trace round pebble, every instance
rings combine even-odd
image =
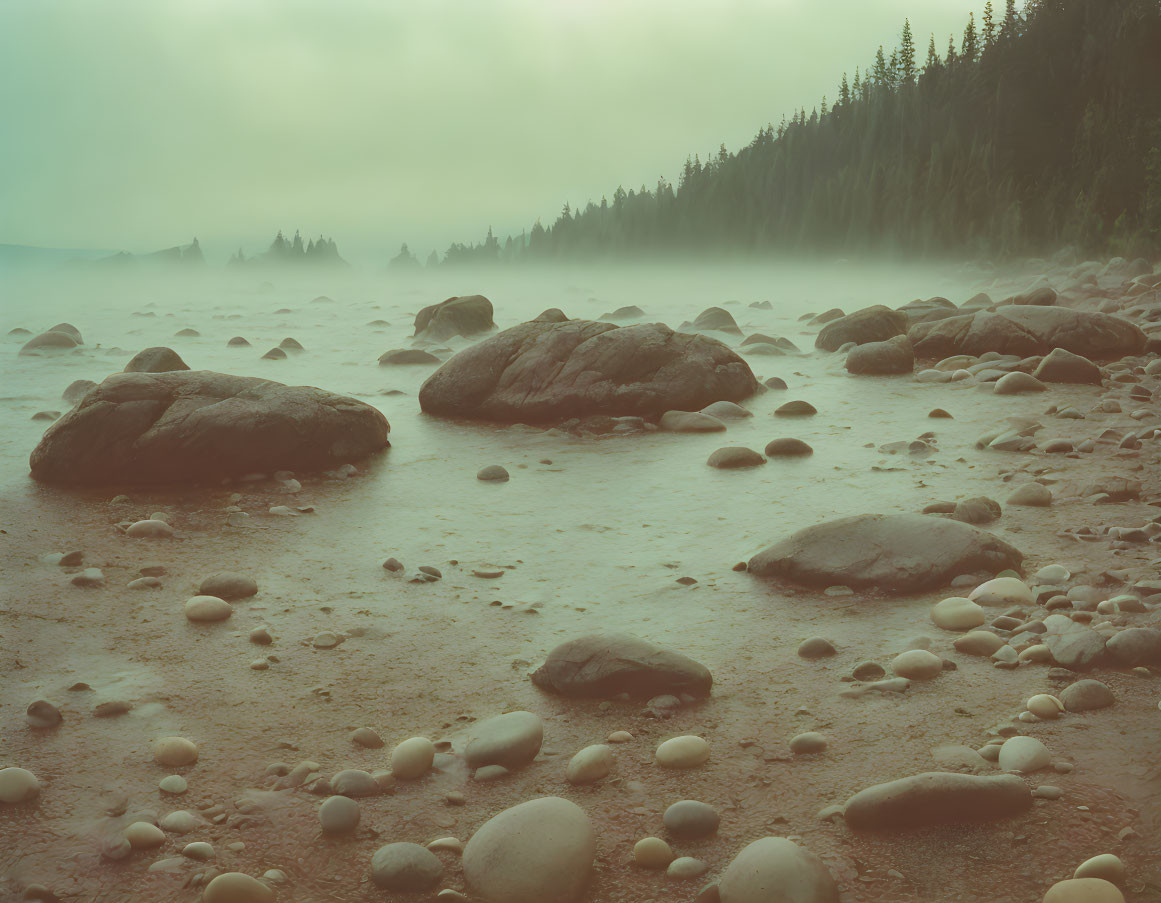
[[[148,849],[157,847],[165,843],[165,836],[162,830],[157,826],[148,822],[140,821],[130,824],[124,831],[124,836],[133,849]]]
[[[426,891],[438,884],[443,875],[443,865],[435,854],[424,847],[414,843],[398,842],[380,847],[371,858],[371,880],[377,886],[390,891],[411,892]]]
[[[961,597],[951,597],[943,600],[931,608],[931,617],[933,622],[942,629],[951,630],[969,630],[985,623],[987,617],[982,607],[969,599]]]
[[[218,622],[229,618],[233,611],[232,606],[227,602],[217,597],[211,596],[196,596],[188,599],[184,606],[185,616],[192,622]]]
[[[361,815],[358,803],[349,797],[336,795],[328,798],[321,805],[318,812],[318,816],[323,832],[330,834],[345,833],[355,829],[359,824]]]
[[[804,659],[812,660],[832,656],[836,654],[836,650],[832,643],[824,638],[815,636],[804,640],[799,646],[797,650],[797,654]]]
[[[708,760],[710,753],[710,747],[707,741],[699,736],[687,735],[669,739],[660,744],[656,749],[655,758],[656,764],[662,767],[676,769],[686,769],[695,767],[702,764]]]
[[[693,878],[705,874],[709,867],[707,863],[693,857],[679,857],[671,862],[667,870],[667,877],[674,879],[681,880]]]
[[[797,755],[819,753],[826,750],[828,743],[826,738],[822,733],[812,731],[799,734],[791,739],[789,745],[791,752]]]
[[[1084,878],[1098,878],[1116,884],[1122,884],[1126,876],[1126,870],[1124,864],[1120,858],[1112,854],[1101,854],[1088,859],[1077,868],[1073,877],[1077,879]]]
[[[674,854],[668,843],[660,838],[652,837],[647,837],[640,840],[634,845],[633,854],[635,864],[643,868],[654,870],[666,868],[674,859]]]
[[[398,744],[391,753],[391,771],[398,779],[409,780],[421,777],[430,770],[434,759],[435,749],[434,745],[429,739],[422,737],[413,737]]]
[[[211,844],[204,842],[193,842],[186,845],[182,850],[182,855],[197,861],[207,861],[214,857],[214,850]]]
[[[892,660],[892,669],[895,674],[901,677],[917,680],[929,680],[939,675],[943,669],[943,663],[940,658],[927,650],[919,649],[913,649],[900,654]]]
[[[613,763],[613,752],[609,746],[602,744],[597,744],[586,747],[575,754],[570,760],[566,768],[566,780],[570,783],[576,785],[583,785],[593,783],[605,777],[610,773]]]
[[[1055,720],[1063,710],[1062,702],[1054,696],[1047,694],[1038,694],[1030,697],[1026,704],[1027,710],[1038,718],[1045,720]]]
[[[170,794],[177,795],[184,794],[189,786],[185,778],[179,775],[169,775],[159,781],[159,788],[163,791]]]
[[[693,839],[705,837],[716,832],[720,823],[720,815],[711,805],[695,800],[682,800],[669,806],[663,816],[663,822],[667,831],[674,836],[685,839]]]
[[[1041,741],[1033,737],[1015,736],[1006,740],[1000,749],[998,763],[1000,768],[1007,771],[1015,771],[1026,774],[1048,767],[1052,762],[1050,753]]]
[[[180,737],[165,737],[154,742],[153,747],[154,760],[157,764],[178,767],[193,764],[198,760],[198,746],[190,740]]]
[[[11,804],[25,802],[34,799],[39,795],[40,787],[39,780],[31,771],[18,767],[7,767],[0,770],[0,803]]]
[[[1088,877],[1068,879],[1054,884],[1044,896],[1043,903],[1124,903],[1124,896],[1114,884],[1099,878]]]
[[[207,886],[202,896],[202,903],[272,903],[275,895],[270,888],[255,878],[240,872],[227,872],[214,877]]]

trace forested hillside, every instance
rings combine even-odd
[[[482,244],[450,246],[443,264],[638,256],[663,253],[893,252],[932,255],[1007,255],[1047,253],[1069,244],[1086,254],[1107,253],[1153,257],[1161,253],[1161,0],[1032,0],[1021,10],[1008,0],[1002,9],[985,8],[979,21],[972,15],[961,37],[920,51],[906,22],[895,50],[878,49],[868,66],[843,75],[832,98],[763,129],[745,149],[687,160],[676,187],[662,179],[655,187],[616,191],[575,211],[566,204],[557,221],[499,242],[490,231]]]

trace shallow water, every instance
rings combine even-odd
[[[817,353],[800,314],[943,295],[961,303],[992,279],[966,270],[806,265],[790,267],[447,273],[414,284],[359,276],[252,276],[71,282],[9,280],[0,333],[20,325],[37,332],[65,319],[80,328],[87,344],[75,354],[19,358],[16,337],[1,341],[0,481],[10,602],[0,609],[5,687],[0,697],[0,763],[30,766],[47,786],[35,808],[0,812],[0,893],[38,880],[68,899],[194,900],[194,862],[153,874],[145,869],[195,839],[212,840],[222,869],[286,871],[278,901],[388,899],[364,879],[370,854],[381,842],[463,838],[500,808],[540,794],[576,798],[597,821],[602,842],[591,901],[690,900],[704,881],[676,882],[628,866],[633,841],[662,831],[659,813],[680,797],[707,800],[724,815],[718,837],[681,846],[719,872],[740,847],[764,833],[797,835],[829,863],[849,900],[1028,900],[1096,852],[1118,852],[1140,880],[1158,883],[1158,773],[1131,754],[1121,763],[1108,751],[1157,749],[1156,681],[1112,674],[1117,709],[1035,728],[1057,757],[1077,762],[1076,772],[1033,781],[1065,786],[1066,796],[1013,823],[867,840],[814,816],[864,785],[934,767],[930,749],[945,743],[981,744],[986,731],[1047,686],[1042,668],[1005,672],[955,653],[925,613],[938,594],[900,600],[793,593],[731,571],[732,565],[801,527],[851,513],[916,511],[933,500],[1006,493],[997,473],[1025,460],[974,450],[973,440],[1009,416],[1035,416],[1066,399],[1086,411],[1100,391],[1076,387],[999,400],[983,387],[846,376],[839,356]],[[448,296],[478,292],[492,299],[500,329],[557,306],[573,317],[593,317],[631,303],[674,327],[712,304],[728,308],[744,331],[788,336],[805,354],[748,359],[759,377],[782,376],[791,387],[747,401],[755,416],[711,435],[648,434],[585,440],[539,429],[446,422],[419,413],[416,392],[434,366],[377,366],[384,350],[409,346],[415,310]],[[108,504],[119,490],[73,491],[35,485],[27,478],[27,456],[45,426],[30,415],[64,407],[59,394],[74,379],[100,380],[152,344],[174,347],[190,366],[318,386],[375,404],[392,422],[392,447],[345,480],[306,475],[296,496],[273,484],[129,491],[130,507]],[[94,839],[125,821],[105,817],[98,796],[107,785],[126,795],[128,811],[164,812],[209,800],[226,806],[261,787],[267,762],[312,759],[328,774],[345,767],[383,768],[392,744],[415,734],[456,739],[469,721],[512,708],[528,708],[546,718],[545,758],[498,784],[473,784],[450,757],[442,773],[363,803],[364,824],[352,839],[320,839],[309,793],[257,794],[257,825],[227,822],[116,863],[101,859]],[[693,655],[715,673],[714,698],[660,721],[643,715],[640,704],[562,701],[539,694],[525,677],[555,643],[594,630],[630,630]],[[856,662],[900,652],[913,635],[929,636],[960,669],[896,698],[840,699],[841,679]],[[1078,574],[1111,567],[1108,554],[1054,535],[1069,519],[1109,517],[1061,508],[1007,510],[995,531],[1026,551],[1029,569],[1060,560]],[[255,574],[261,591],[222,626],[194,627],[179,611],[203,575],[232,568]],[[185,798],[159,797],[149,740],[172,732],[195,738],[203,750]],[[613,781],[573,789],[561,777],[568,755],[620,728],[638,737],[618,751]],[[740,472],[711,470],[704,461],[720,445],[762,446],[780,435],[806,439],[816,454]],[[715,753],[697,772],[660,775],[650,762],[657,741],[681,732],[705,733]],[[79,548],[107,574],[106,588],[80,591],[40,555]],[[180,539],[167,543],[128,541],[112,525],[160,510],[170,514]],[[22,708],[41,695],[60,703],[67,722],[48,736],[24,730]],[[386,556],[442,568],[444,580],[419,586],[388,575],[379,565]],[[812,728],[831,737],[826,755],[790,762],[785,741]],[[148,560],[169,567],[163,590],[135,594],[122,588]],[[881,453],[878,446],[933,431],[938,450],[926,457]],[[819,663],[797,659],[796,644],[813,633],[830,637],[841,654]],[[124,718],[91,719],[92,704],[115,697],[135,702]],[[381,732],[386,750],[353,748],[346,735],[363,724]],[[798,397],[820,409],[813,418],[773,418],[773,408]],[[288,335],[306,347],[283,362],[259,358]],[[484,464],[504,464],[513,479],[499,486],[474,479]],[[313,649],[308,639],[324,628],[348,634],[337,649]],[[274,504],[315,505],[315,513],[288,519],[264,514]],[[228,527],[223,509],[238,490],[248,526]],[[249,644],[248,630],[265,622],[277,638],[272,648]],[[499,581],[471,576],[484,563],[506,568]],[[259,673],[249,661],[271,651],[281,660]],[[448,857],[445,886],[463,887],[456,863]],[[462,809],[442,803],[452,788],[470,796]],[[1128,824],[1142,837],[1126,847],[1114,838]],[[1100,431],[1098,417],[1059,430]],[[1059,461],[1062,479],[1089,464]],[[932,407],[949,409],[955,420],[928,419]],[[246,336],[252,348],[226,348],[232,335]],[[1143,883],[1133,899],[1157,898]],[[1126,523],[1148,507],[1118,512]],[[770,299],[774,312],[747,306]],[[186,326],[202,336],[174,338]]]

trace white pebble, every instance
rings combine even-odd
[[[611,772],[613,761],[613,753],[609,746],[602,744],[597,744],[586,747],[575,754],[570,760],[566,769],[566,780],[570,783],[576,785],[590,784],[607,776]]]
[[[687,735],[669,739],[660,744],[656,749],[655,758],[656,764],[664,768],[683,769],[692,768],[702,764],[708,760],[710,753],[710,748],[708,742],[699,736]]]
[[[950,597],[936,604],[931,610],[931,617],[936,626],[948,630],[967,630],[985,624],[986,615],[982,607],[969,599],[962,597]]]
[[[425,737],[413,737],[401,742],[395,747],[391,755],[391,771],[397,779],[409,780],[419,778],[429,771],[433,763],[435,752],[434,743]]]

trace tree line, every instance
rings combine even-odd
[[[922,65],[909,22],[904,22],[896,49],[878,48],[869,65],[842,76],[833,97],[760,130],[746,148],[687,159],[675,186],[662,177],[653,188],[624,189],[574,210],[568,203],[549,227],[540,222],[501,243],[489,229],[482,243],[452,244],[441,258],[433,252],[427,265],[638,257],[674,253],[864,252],[995,257],[1049,253],[1069,244],[1084,254],[1110,253],[1154,258],[1161,255],[1161,0],[1029,0],[1021,10],[1010,0],[999,10],[989,0],[978,23],[973,12],[957,42],[953,35],[944,50],[931,35]],[[392,265],[420,266],[405,246]]]

